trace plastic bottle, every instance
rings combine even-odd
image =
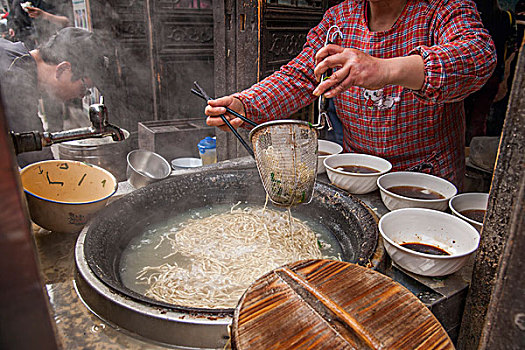
[[[216,145],[216,141],[215,137],[206,137],[198,143],[198,147],[200,156],[202,161],[202,165],[206,165],[216,163],[217,161]]]

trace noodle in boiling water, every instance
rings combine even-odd
[[[198,219],[189,219],[178,228],[172,228],[168,234],[164,236],[172,247],[172,253],[165,257],[168,262],[160,266],[143,268],[137,275],[138,282],[149,285],[145,295],[154,299],[172,304],[203,308],[234,308],[242,294],[255,280],[271,270],[290,262],[306,259],[317,259],[322,258],[315,233],[300,220],[278,211],[264,208],[237,208],[236,204],[229,212]],[[179,256],[178,261],[172,258]]]

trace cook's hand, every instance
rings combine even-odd
[[[382,88],[387,84],[389,71],[386,62],[381,59],[373,57],[361,51],[330,44],[319,50],[315,57],[316,66],[314,72],[317,81],[320,81],[322,74],[326,72],[329,68],[338,68],[329,78],[322,81],[314,91],[314,95],[319,96],[325,93],[325,96],[329,98],[334,97],[345,91],[352,86],[359,86],[368,89],[374,90]]]
[[[39,8],[30,6],[27,6],[25,9],[30,17],[33,18],[37,18],[45,15],[46,12]]]
[[[245,115],[245,111],[242,102],[238,99],[232,96],[226,96],[217,99],[208,101],[208,105],[205,109],[205,113],[208,117],[206,121],[207,125],[212,126],[216,126],[225,131],[231,130],[227,127],[220,117],[223,113],[230,122],[234,128],[237,128],[243,124],[242,120],[233,116],[226,112],[226,107],[227,107],[240,114]]]

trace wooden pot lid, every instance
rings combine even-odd
[[[259,279],[247,289],[235,310],[232,329],[232,348],[238,350],[277,349],[454,349],[452,342],[439,322],[422,302],[408,290],[390,278],[377,272],[351,263],[329,260],[307,260],[293,263],[274,270]]]

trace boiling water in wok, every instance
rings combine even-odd
[[[294,261],[291,250],[278,250],[277,245],[283,244],[281,235],[275,236],[276,242],[269,242],[263,237],[254,240],[246,239],[241,246],[233,246],[220,242],[214,242],[219,239],[206,240],[206,230],[194,234],[202,236],[202,246],[186,249],[183,254],[179,251],[173,254],[174,249],[166,237],[181,229],[181,225],[191,219],[195,222],[203,222],[203,227],[211,215],[224,215],[230,212],[231,206],[222,204],[193,209],[164,221],[153,224],[146,228],[144,233],[135,237],[122,253],[120,272],[123,284],[138,293],[145,294],[152,284],[146,282],[152,270],[157,278],[162,270],[158,267],[163,266],[163,273],[170,281],[170,291],[159,294],[148,293],[148,296],[165,302],[194,307],[213,307],[233,308],[244,290],[259,276],[285,263]],[[342,252],[341,247],[337,240],[323,224],[321,216],[315,220],[294,214],[292,227],[296,240],[308,232],[315,239],[303,243],[310,243],[312,252],[321,253],[323,258],[340,257]],[[243,206],[248,210],[253,210],[260,221],[270,220],[269,215],[262,215],[262,209],[245,204],[235,207],[235,212],[239,212]],[[278,221],[279,232],[289,232],[288,217],[286,211],[281,211]],[[219,256],[219,261],[204,269],[200,268],[200,263],[213,260],[212,256]],[[166,289],[168,281],[158,281],[155,290],[159,293],[159,284]],[[277,215],[275,208],[268,208],[264,213]],[[213,269],[217,265],[225,266],[226,272]],[[272,252],[266,251],[269,245],[277,250]],[[267,254],[278,255],[277,262]],[[168,270],[165,264],[176,267]],[[312,255],[303,252],[305,258]],[[293,236],[284,239],[294,240]],[[209,260],[202,256],[211,256]],[[241,237],[243,231],[239,230]],[[199,236],[193,239],[199,240]]]
[[[215,309],[188,307],[158,301],[139,293],[128,284],[124,284],[121,269],[124,251],[134,242],[139,242],[144,234],[149,228],[185,213],[191,217],[192,210],[219,205],[228,208],[239,201],[254,206],[263,207],[265,200],[265,192],[256,168],[239,169],[234,167],[220,170],[212,169],[173,177],[138,190],[112,203],[98,213],[86,228],[85,241],[82,245],[88,266],[97,277],[114,291],[141,303],[184,312],[194,312],[217,315],[226,313],[231,314],[233,309]],[[319,223],[331,233],[322,238],[335,247],[341,247],[341,260],[365,265],[369,264],[376,247],[378,236],[377,222],[360,201],[335,187],[317,183],[311,203],[297,206],[292,209],[294,217],[308,221],[310,225]],[[331,243],[334,236],[338,244]],[[129,273],[132,278],[136,277],[134,273]]]

